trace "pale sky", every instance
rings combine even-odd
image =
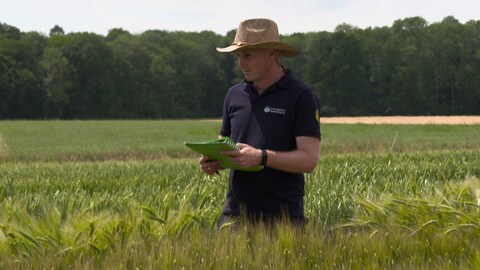
[[[361,28],[372,27],[391,26],[395,20],[421,15],[428,23],[440,22],[445,16],[453,16],[462,23],[472,20],[480,20],[480,0],[300,0],[244,0],[240,1],[218,0],[54,0],[0,0],[0,22],[14,26],[25,32],[36,31],[47,34],[54,25],[60,25],[66,33],[75,32],[91,32],[106,35],[111,28],[122,28],[134,34],[154,29],[174,31],[195,31],[210,30],[222,35],[238,26],[239,22],[244,19],[260,17],[272,19],[278,23],[280,34],[290,34],[297,32],[333,31],[338,24],[345,23]]]

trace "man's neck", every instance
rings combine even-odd
[[[263,92],[276,82],[280,80],[284,75],[285,73],[284,69],[280,66],[274,68],[268,76],[266,76],[264,80],[256,82],[253,82],[253,85],[258,92],[261,93]]]

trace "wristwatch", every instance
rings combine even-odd
[[[268,154],[266,149],[262,149],[262,157],[260,165],[265,166],[266,166],[268,158]]]

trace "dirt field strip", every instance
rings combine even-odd
[[[459,125],[480,125],[480,116],[374,116],[372,117],[321,117],[320,120],[321,123],[344,124],[426,124]]]

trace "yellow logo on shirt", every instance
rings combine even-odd
[[[315,113],[315,118],[317,121],[318,123],[320,120],[320,116],[318,108]]]

